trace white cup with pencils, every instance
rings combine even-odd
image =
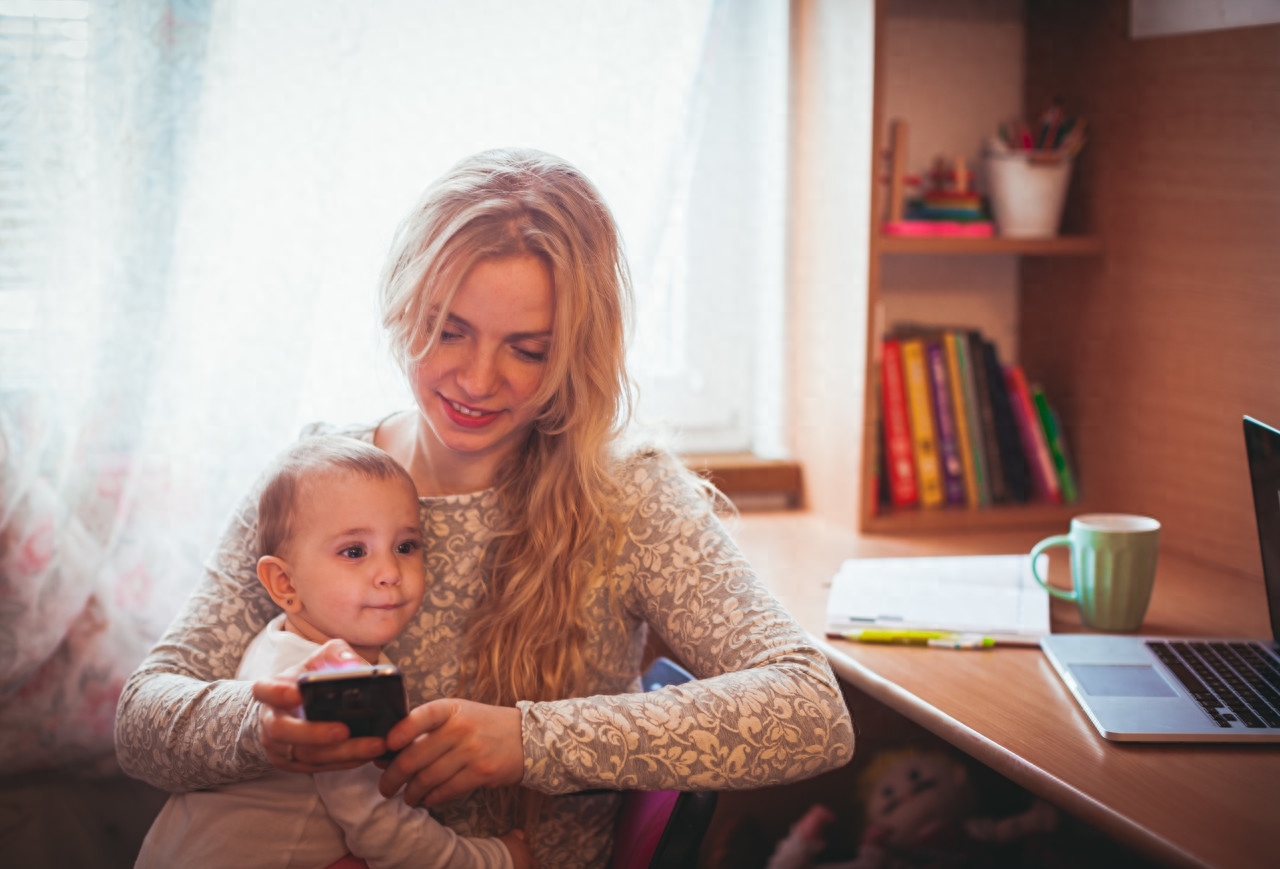
[[[987,174],[990,187],[991,203],[999,235],[1012,238],[1052,238],[1058,234],[1072,167],[1071,157],[1062,157],[1051,161],[1025,153],[989,154],[987,158]]]
[[[1052,238],[1058,234],[1075,155],[1084,144],[1084,118],[1063,118],[1060,107],[1054,105],[1043,117],[1036,133],[1017,121],[1013,126],[1001,125],[1000,135],[989,140],[986,157],[986,168],[992,208],[999,235],[1012,238]]]

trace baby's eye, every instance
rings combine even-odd
[[[406,541],[397,545],[396,550],[398,554],[406,555],[411,554],[419,549],[421,545],[418,541]]]
[[[344,548],[340,553],[343,557],[351,559],[356,559],[364,557],[366,551],[363,546],[358,544]]]

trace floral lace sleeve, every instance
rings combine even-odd
[[[629,612],[649,625],[699,678],[696,682],[645,693],[520,704],[524,712],[525,785],[554,794],[592,788],[748,789],[798,780],[839,766],[851,759],[854,739],[852,722],[828,662],[795,621],[761,584],[722,524],[668,458],[634,464],[627,483],[629,539],[620,558],[617,581]]]
[[[275,612],[273,604],[256,579],[255,537],[257,492],[255,487],[233,514],[217,548],[206,565],[204,578],[166,632],[126,683],[118,708],[115,734],[117,754],[122,768],[129,774],[170,792],[181,792],[253,778],[270,768],[259,738],[258,704],[252,700],[249,683],[233,681],[236,670],[250,641]]]

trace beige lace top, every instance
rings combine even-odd
[[[606,866],[619,797],[598,789],[744,789],[798,780],[842,765],[853,755],[853,727],[827,660],[758,580],[723,526],[667,455],[649,455],[627,463],[623,503],[629,536],[611,584],[589,602],[601,629],[589,639],[609,671],[638,674],[647,630],[655,630],[700,681],[641,694],[638,676],[601,677],[592,697],[521,704],[525,786],[556,795],[550,820],[533,831],[533,851],[544,867]],[[176,793],[252,778],[270,768],[259,738],[259,713],[248,683],[232,681],[247,644],[278,611],[255,577],[256,492],[255,488],[233,514],[198,586],[173,623],[124,687],[116,725],[117,754],[126,772]],[[385,653],[404,670],[411,706],[449,695],[457,683],[460,637],[484,585],[476,563],[494,522],[496,498],[489,492],[421,499],[429,586],[420,613]],[[471,797],[432,812],[463,835],[499,835],[510,822],[492,817]],[[621,599],[628,631],[610,631],[611,595]],[[371,441],[371,427],[345,432]]]

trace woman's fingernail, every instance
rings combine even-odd
[[[348,649],[344,649],[339,652],[339,658],[345,660],[352,660],[356,658],[356,654],[352,651]]]

